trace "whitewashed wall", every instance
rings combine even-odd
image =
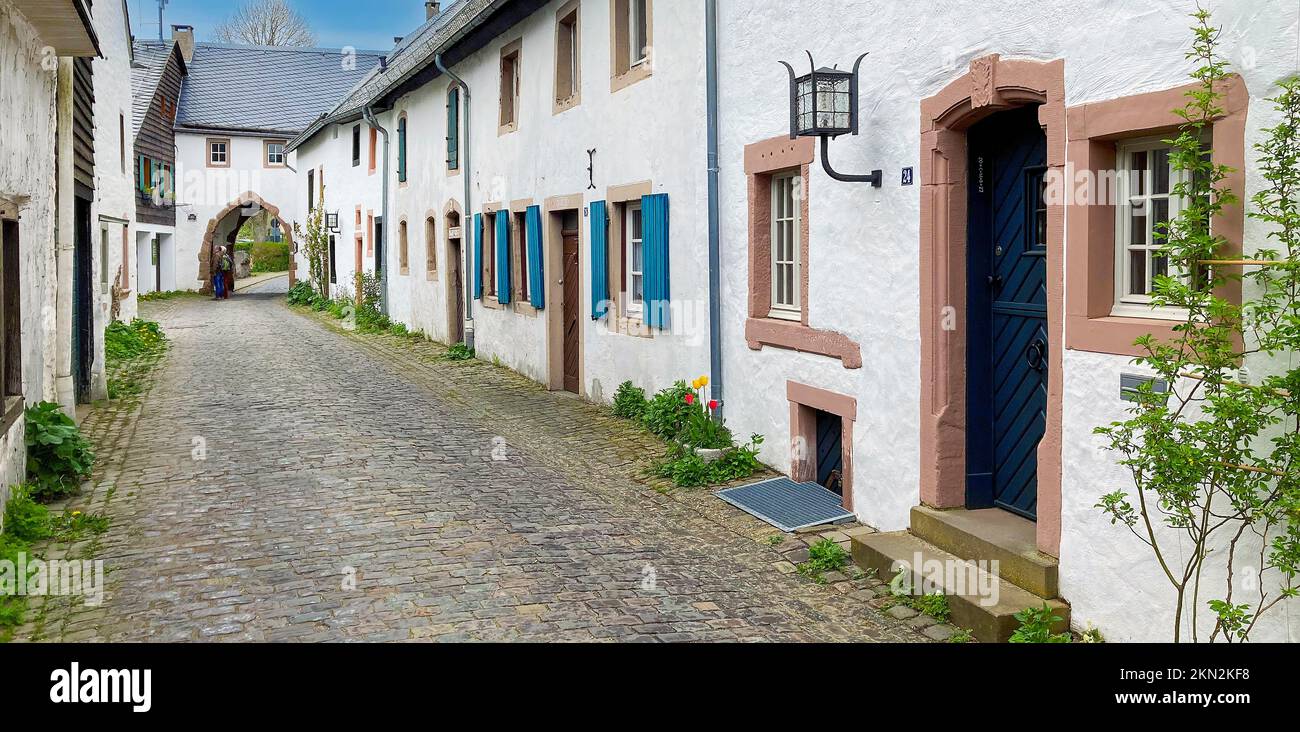
[[[0,0],[0,105],[8,119],[20,120],[24,123],[0,125],[0,198],[26,200],[20,209],[22,341],[24,395],[28,403],[55,399],[55,252],[54,248],[55,182],[50,166],[55,142],[55,65],[43,65],[52,58],[32,26],[7,0]],[[20,481],[25,473],[24,421],[20,418],[0,439],[0,510],[8,493],[8,486]]]
[[[93,276],[97,307],[95,311],[95,362],[92,378],[92,395],[96,400],[107,396],[103,330],[111,321],[112,298],[111,287],[123,262],[123,221],[127,221],[128,241],[134,242],[135,196],[133,141],[131,135],[133,117],[130,60],[130,33],[122,2],[109,0],[95,7],[94,24],[103,56],[93,61],[95,92],[95,202],[92,208]],[[132,289],[132,294],[121,303],[120,317],[128,322],[137,313],[136,294]],[[107,261],[102,257],[100,236],[103,228],[108,230]]]
[[[198,135],[177,132],[177,196],[175,250],[175,283],[164,282],[163,289],[198,290],[204,284],[199,281],[199,253],[210,221],[241,195],[250,192],[257,194],[270,205],[277,207],[286,226],[291,230],[293,221],[301,221],[305,200],[297,204],[294,195],[297,189],[295,173],[290,168],[267,168],[263,166],[263,140],[285,138],[272,136],[242,137],[225,134]],[[230,138],[230,168],[207,168],[207,141],[209,137]],[[237,222],[237,216],[231,216],[219,231],[215,242],[224,244],[224,236]],[[296,167],[295,156],[289,155],[289,165]]]
[[[865,522],[887,531],[906,528],[909,508],[919,502],[919,298],[918,293],[919,187],[900,187],[900,168],[919,167],[919,103],[964,73],[972,59],[996,52],[1008,58],[1065,59],[1067,104],[1075,105],[1187,84],[1190,0],[1139,6],[1117,0],[1077,3],[1054,0],[1010,6],[965,0],[943,3],[937,12],[918,13],[910,4],[847,0],[832,9],[813,1],[721,3],[722,187],[727,394],[729,418],[737,432],[759,431],[771,435],[763,459],[783,469],[789,469],[787,379],[856,396],[859,419],[854,437],[855,511]],[[848,372],[835,360],[772,350],[752,353],[744,343],[747,225],[743,146],[788,132],[787,77],[779,59],[804,69],[809,48],[820,65],[848,67],[861,52],[871,52],[862,68],[862,135],[833,143],[832,162],[846,173],[884,169],[884,189],[832,181],[815,164],[810,185],[810,325],[843,332],[862,345],[864,368]],[[1163,640],[1172,636],[1160,613],[1172,604],[1172,595],[1148,553],[1093,508],[1100,495],[1132,484],[1091,434],[1094,427],[1122,417],[1119,374],[1133,371],[1126,358],[1069,351],[1065,356],[1063,515],[1061,586],[1078,626],[1093,622],[1112,640]],[[1219,0],[1207,4],[1224,30],[1222,51],[1246,81],[1251,95],[1247,149],[1275,119],[1262,99],[1273,94],[1276,80],[1296,70],[1297,9],[1294,4]],[[1292,608],[1261,628],[1259,639],[1295,640],[1300,631],[1300,609]],[[1263,240],[1258,225],[1247,222],[1247,249]],[[1249,172],[1247,196],[1255,192],[1259,175]]]
[[[470,85],[472,97],[471,173],[473,184],[471,215],[488,203],[531,199],[540,207],[548,197],[581,194],[585,204],[605,199],[607,187],[651,181],[655,192],[670,195],[671,299],[690,326],[648,338],[612,335],[591,320],[589,223],[584,211],[581,251],[582,284],[579,308],[585,343],[582,392],[589,397],[608,400],[624,379],[652,391],[708,372],[706,158],[702,122],[705,116],[703,5],[662,1],[654,4],[654,73],[650,78],[610,94],[610,3],[587,0],[580,5],[582,105],[558,115],[553,114],[556,1],[551,3],[452,69]],[[393,134],[390,210],[387,217],[391,317],[412,327],[446,340],[445,291],[448,268],[440,265],[438,282],[428,283],[425,272],[424,219],[430,208],[441,214],[447,201],[463,199],[463,177],[445,175],[446,97],[448,80],[441,78],[401,99],[378,120]],[[344,125],[336,140],[328,127],[300,150],[299,199],[305,199],[305,172],[325,162],[330,210],[340,210],[339,281],[353,269],[352,226],[357,203],[379,214],[381,181],[367,175],[368,131],[363,122],[362,167],[351,168],[351,125]],[[547,381],[547,317],[487,308],[474,303],[476,347],[481,358],[494,359],[538,381]],[[500,48],[522,37],[522,86],[518,131],[502,136],[497,133]],[[408,115],[408,187],[399,189],[396,179],[396,118],[404,110]],[[398,275],[398,224],[404,215],[409,221],[411,275]],[[595,148],[595,190],[589,190],[587,150]],[[445,259],[439,226],[439,261]],[[473,246],[468,225],[464,246]],[[547,307],[560,306],[553,296]]]

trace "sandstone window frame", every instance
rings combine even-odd
[[[1158,136],[1173,137],[1183,122],[1173,111],[1186,105],[1186,93],[1200,86],[1195,83],[1167,89],[1077,105],[1066,109],[1067,123],[1067,220],[1065,346],[1069,350],[1138,357],[1145,353],[1134,341],[1148,334],[1164,340],[1174,339],[1177,321],[1154,316],[1138,317],[1116,312],[1117,219],[1116,206],[1090,202],[1100,191],[1077,191],[1080,179],[1102,180],[1101,172],[1116,170],[1119,145],[1124,141]],[[1246,125],[1250,96],[1242,78],[1234,74],[1220,86],[1222,115],[1212,123],[1212,161],[1233,169],[1223,183],[1240,197],[1245,193]],[[1226,207],[1212,223],[1214,231],[1228,242],[1222,256],[1228,260],[1241,256],[1245,215],[1241,201]],[[1215,291],[1216,295],[1234,303],[1241,304],[1241,281],[1229,281]]]
[[[482,280],[482,295],[481,302],[486,306],[493,309],[500,309],[504,307],[499,301],[496,278],[496,216],[504,213],[508,215],[508,210],[501,203],[489,203],[484,206],[482,214],[482,247],[480,253],[480,264]]]
[[[617,92],[652,76],[654,61],[654,0],[610,0],[611,29],[610,34],[611,62],[611,93]],[[642,55],[633,53],[633,22],[638,12],[642,14],[645,35]]]
[[[207,168],[231,168],[232,144],[231,138],[206,138],[205,145]]]
[[[399,276],[407,276],[410,274],[409,261],[409,228],[407,218],[404,216],[400,219],[398,228],[399,236]]]
[[[810,182],[816,147],[812,138],[790,139],[788,135],[782,135],[745,146],[744,167],[748,183],[748,212],[749,226],[748,261],[749,273],[748,316],[745,326],[746,343],[751,350],[760,351],[769,347],[819,355],[840,360],[846,370],[862,368],[861,348],[858,343],[838,332],[813,328],[809,325],[810,221]],[[798,204],[798,278],[795,285],[799,295],[799,312],[780,313],[785,317],[774,317],[773,298],[773,179],[777,176],[794,174],[797,170],[801,194]]]
[[[608,316],[611,330],[621,335],[644,338],[654,338],[654,329],[647,327],[643,320],[644,310],[635,311],[630,309],[625,289],[628,247],[626,247],[627,213],[630,206],[640,207],[644,198],[655,192],[654,182],[648,181],[608,187],[606,193],[609,220],[606,257],[607,267],[606,273],[609,296],[614,303]]]
[[[556,11],[555,69],[553,114],[557,115],[581,104],[581,9],[580,0],[570,0]]]
[[[284,149],[288,142],[281,139],[267,139],[263,141],[263,160],[264,168],[273,169],[281,169],[287,167],[287,154]],[[279,149],[277,153],[274,148],[278,146]],[[277,155],[279,158],[278,162],[274,159]]]
[[[436,279],[438,271],[437,242],[438,216],[431,209],[425,216],[425,233],[426,275],[430,281]]]
[[[504,135],[515,132],[519,129],[522,73],[522,37],[504,45],[500,51],[499,72],[499,116],[498,135]]]

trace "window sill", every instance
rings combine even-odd
[[[611,79],[611,93],[615,93],[651,77],[652,73],[650,62],[646,61],[625,71],[613,75]]]
[[[409,267],[401,267],[399,270],[399,276],[410,276],[410,271]]]
[[[438,281],[438,271],[435,269],[431,270],[426,270],[426,281],[430,282],[434,282]]]
[[[566,99],[558,99],[554,101],[553,110],[553,115],[558,115],[577,107],[581,105],[581,99],[579,95],[575,95]]]
[[[499,136],[503,136],[514,133],[518,131],[518,122],[513,122],[508,124],[499,126],[498,133]]]
[[[791,311],[772,309],[766,318],[771,319],[791,322],[802,323],[802,312],[798,311]]]
[[[1185,322],[1188,316],[1187,311],[1176,308],[1160,308],[1148,304],[1119,302],[1113,307],[1110,317],[1115,318],[1136,319],[1175,322]]]
[[[840,359],[845,369],[858,369],[862,367],[861,349],[858,344],[842,334],[831,331],[818,330],[796,322],[767,318],[752,318],[747,320],[745,330],[746,341],[751,350],[761,350],[765,347],[773,347]]]
[[[1148,355],[1144,349],[1135,345],[1136,340],[1149,334],[1161,340],[1171,340],[1177,335],[1173,329],[1179,321],[1145,317],[1118,317],[1114,315],[1094,318],[1071,316],[1066,319],[1066,348],[1070,350],[1135,357]]]

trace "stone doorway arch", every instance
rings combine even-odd
[[[242,209],[249,211],[249,217],[262,210],[267,211],[273,217],[281,221],[281,229],[292,253],[296,250],[291,223],[284,219],[279,208],[265,201],[260,195],[250,191],[241,194],[209,221],[198,255],[198,270],[202,293],[209,294],[213,293],[212,278],[212,257],[217,233],[223,224],[230,216],[235,215]],[[295,260],[291,255],[290,276],[290,285],[294,284],[296,264]],[[248,217],[240,213],[241,220]]]

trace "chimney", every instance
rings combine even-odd
[[[194,55],[194,48],[195,46],[193,26],[185,25],[172,25],[172,41],[179,44],[183,58],[186,64],[191,63]]]
[[[440,2],[437,0],[433,0],[425,2],[426,12],[426,19],[432,19],[440,14]]]

